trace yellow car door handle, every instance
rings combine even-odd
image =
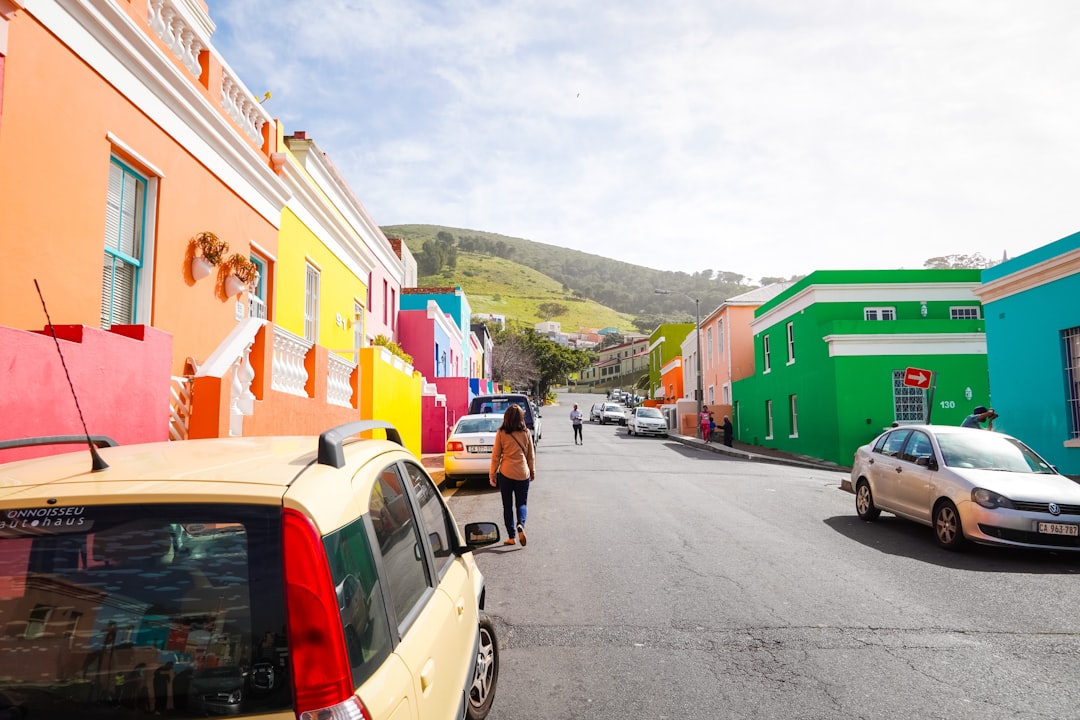
[[[465,607],[464,600],[459,598],[456,604],[456,608],[457,614],[459,618],[464,615]]]
[[[433,682],[434,678],[434,674],[435,664],[433,659],[429,659],[425,664],[420,673],[420,677],[421,691],[426,693]]]

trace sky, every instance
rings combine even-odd
[[[1080,3],[1068,0],[643,0],[207,0],[216,29],[212,44],[245,85],[284,126],[286,134],[304,130],[331,159],[378,224],[436,224],[524,238],[662,270],[734,272],[749,279],[806,274],[818,269],[920,268],[932,256],[979,253],[993,261],[1022,254],[1080,230]]]

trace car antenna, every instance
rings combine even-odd
[[[34,284],[42,304],[50,332],[54,341],[68,383],[71,390],[92,458],[92,473],[108,469],[108,465],[100,456],[89,434],[81,408],[63,354],[61,350],[55,330],[47,309],[45,301],[36,277]]]

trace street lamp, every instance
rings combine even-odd
[[[695,302],[695,310],[696,322],[695,329],[697,350],[696,355],[696,386],[697,413],[694,423],[698,426],[697,435],[707,442],[708,438],[703,437],[701,418],[703,406],[703,384],[701,360],[700,300],[682,292],[663,289],[654,289],[654,294],[663,295],[680,294]]]

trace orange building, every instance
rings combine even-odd
[[[30,3],[0,0],[0,239],[4,260],[0,267],[0,361],[5,369],[0,439],[82,431],[74,408],[52,396],[64,382],[54,344],[59,344],[80,385],[77,390],[92,433],[114,433],[121,442],[202,436],[310,432],[359,417],[359,363],[341,361],[324,347],[274,327],[279,231],[290,190],[280,176],[288,151],[277,123],[216,53],[209,39],[214,27],[204,1],[60,0]],[[229,244],[225,256],[204,275],[195,238],[206,231]],[[57,343],[36,341],[48,324],[35,285],[39,286],[53,323],[62,329]],[[236,261],[254,263],[254,280],[236,283]],[[149,341],[153,347],[134,352],[132,343]]]
[[[728,299],[702,320],[700,329],[701,337],[701,367],[704,404],[713,412],[718,424],[722,422],[723,416],[733,417],[732,382],[754,374],[754,350],[753,333],[750,327],[756,308],[774,297],[787,288],[792,283],[778,283],[755,289]],[[697,377],[692,376],[687,387],[692,388]],[[695,368],[687,368],[686,373],[696,373]]]

